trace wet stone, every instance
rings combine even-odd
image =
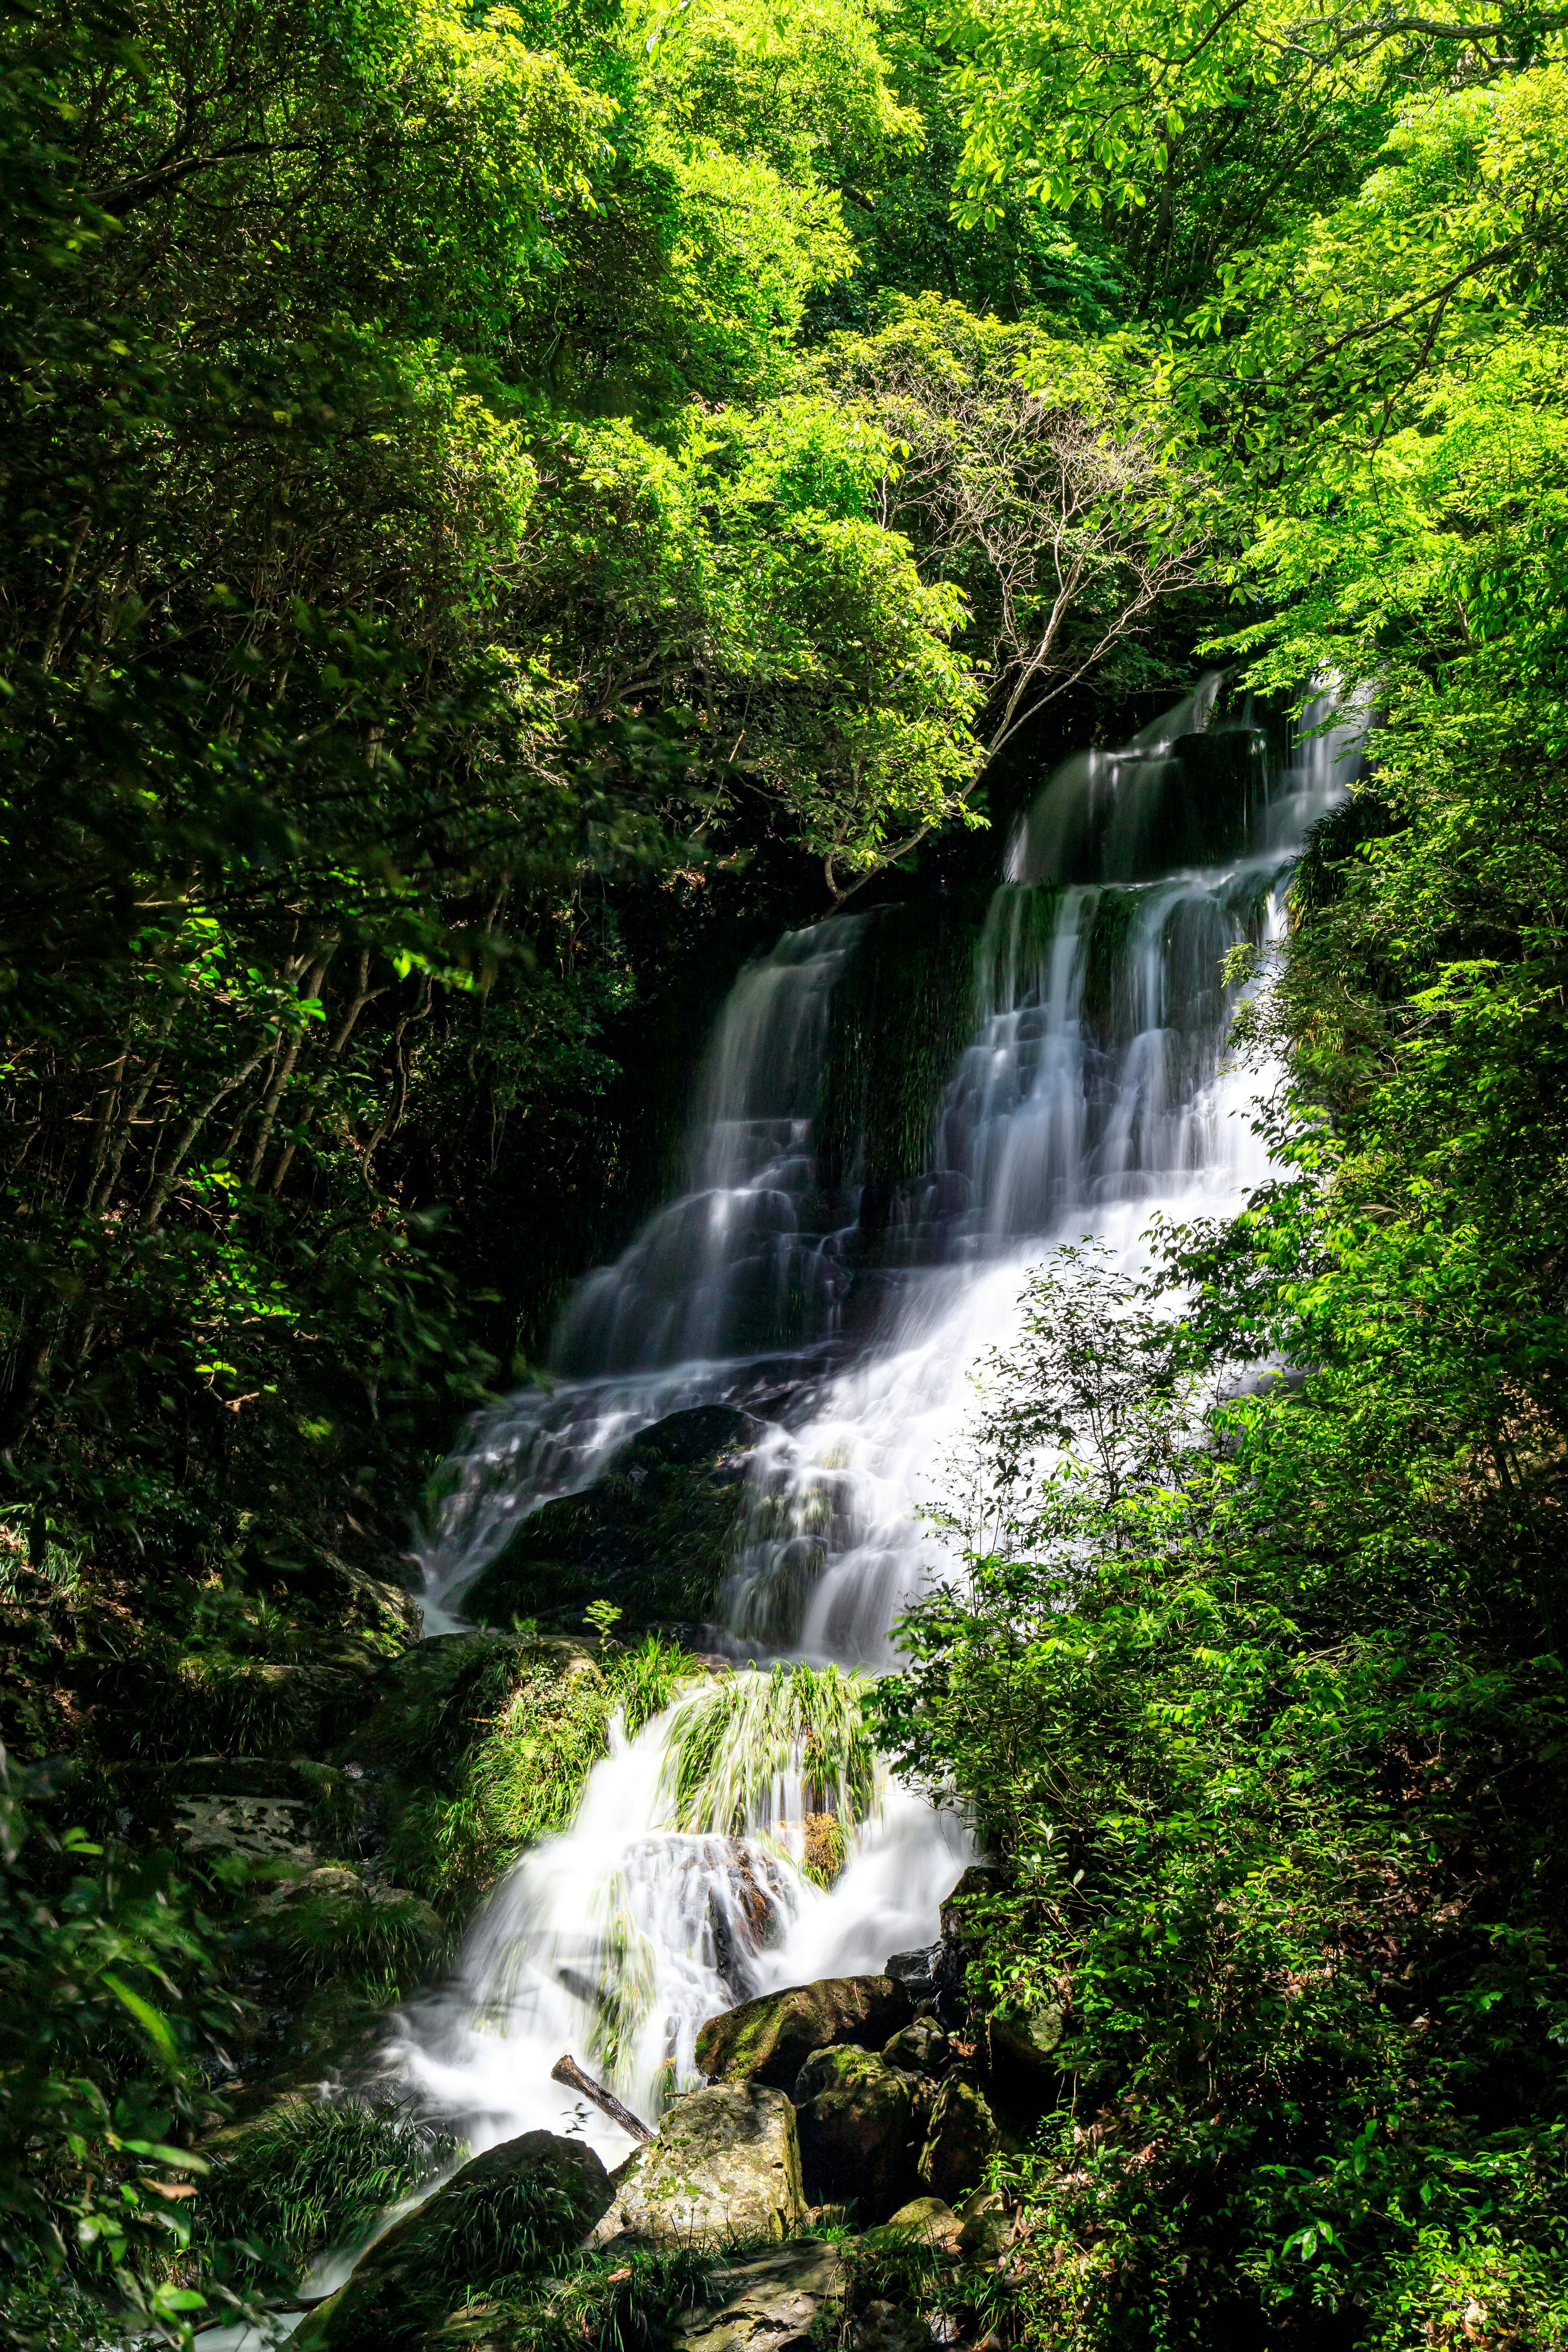
[[[696,2064],[712,2080],[752,2079],[792,2092],[805,2062],[816,2051],[847,2042],[876,2049],[910,2020],[913,2007],[905,1990],[885,1976],[829,1979],[762,1996],[706,2021],[696,2039]]]
[[[939,2090],[919,2164],[920,2179],[931,2194],[955,2204],[982,2186],[990,2158],[997,2151],[999,2141],[991,2109],[976,2086],[958,2076],[950,2076]]]
[[[475,2280],[539,2270],[564,2257],[605,2210],[613,2192],[597,2153],[581,2142],[537,2130],[508,2141],[477,2158],[368,2249],[344,2287],[307,2318],[292,2340],[300,2352],[413,2352],[430,2328],[468,2295]]]
[[[910,2095],[906,2082],[877,2055],[861,2048],[839,2046],[820,2051],[806,2061],[796,2082],[797,2120],[806,2196],[814,2202],[836,2202],[852,2206],[861,2225],[877,2222],[897,2208],[914,2183]]]

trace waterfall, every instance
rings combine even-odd
[[[696,1087],[683,1192],[568,1304],[553,1349],[560,1382],[479,1418],[456,1462],[426,1553],[428,1628],[450,1627],[464,1588],[528,1510],[589,1483],[638,1430],[688,1404],[742,1402],[765,1418],[717,1631],[749,1692],[766,1690],[773,1660],[886,1671],[900,1605],[943,1566],[918,1517],[973,1406],[972,1368],[1013,1332],[1025,1272],[1053,1241],[1095,1232],[1132,1262],[1151,1214],[1225,1213],[1267,1168],[1248,1112],[1263,1081],[1226,1060],[1237,990],[1221,973],[1229,949],[1279,936],[1291,862],[1352,774],[1365,714],[1313,702],[1281,759],[1244,709],[1220,717],[1217,676],[1121,750],[1075,756],[1050,777],[1018,825],[974,944],[968,1039],[931,1111],[926,1166],[873,1187],[866,1148],[827,1154],[816,1131],[831,1055],[835,998],[877,919],[839,917],[786,937],[735,982]],[[731,1707],[717,1745],[726,1796],[694,1821],[678,1806],[672,1759],[691,1709],[719,1703],[699,1685],[595,1769],[575,1825],[513,1866],[470,1929],[455,1978],[405,2014],[401,2060],[408,2083],[480,2146],[533,2126],[583,2130],[614,2161],[626,2137],[549,2079],[554,2058],[572,2049],[647,2116],[689,2081],[701,2020],[761,1990],[866,1969],[936,1935],[938,1905],[964,1864],[963,1832],[876,1769],[857,1801],[839,1803],[847,1858],[826,1891],[802,1866],[810,1797],[795,1763],[747,1778],[752,1698]]]

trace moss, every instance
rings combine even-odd
[[[521,1616],[541,1620],[577,1618],[593,1595],[607,1595],[620,1606],[628,1624],[700,1624],[710,1618],[731,1560],[745,1491],[745,1461],[763,1427],[745,1413],[725,1408],[701,1408],[674,1415],[644,1432],[595,1485],[531,1513],[464,1595],[463,1607],[476,1622],[503,1625]]]
[[[893,1188],[931,1168],[936,1117],[945,1085],[973,1028],[974,956],[980,924],[966,902],[945,901],[880,909],[833,994],[816,1129],[820,1183],[829,1194],[858,1182],[862,1188],[862,1224],[883,1223]]]
[[[1147,894],[1133,890],[1106,888],[1100,893],[1089,921],[1080,1000],[1082,1027],[1103,1048],[1130,1038],[1136,1027],[1126,951]]]

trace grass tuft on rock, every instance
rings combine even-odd
[[[677,1702],[667,1751],[666,1790],[675,1828],[736,1837],[753,1828],[795,1831],[808,1875],[831,1877],[843,1859],[843,1835],[870,1815],[879,1804],[880,1784],[876,1749],[865,1721],[865,1701],[875,1683],[867,1675],[801,1664],[735,1673],[693,1690]],[[826,1833],[825,1815],[838,1824],[837,1837]]]
[[[332,2246],[350,2243],[369,2232],[384,2209],[406,2197],[460,2151],[456,2137],[419,2120],[405,2106],[347,2099],[334,2102],[301,2095],[283,2100],[249,2124],[234,2128],[208,2148],[212,2168],[202,2187],[198,2212],[201,2235],[210,2245],[228,2242],[241,2250],[240,2266],[263,2268],[279,2262],[297,2275]]]

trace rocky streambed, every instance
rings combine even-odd
[[[841,2344],[860,2352],[914,2352],[986,2341],[1005,2295],[1013,2221],[988,2173],[1009,2132],[991,2103],[1004,2067],[963,2034],[946,1990],[962,1972],[964,1893],[958,1890],[939,1946],[895,1958],[890,1974],[825,1980],[752,2000],[711,2020],[699,2041],[699,2061],[709,2081],[671,2103],[652,2137],[612,2171],[580,2137],[527,2132],[473,2158],[372,2245],[344,2285],[309,2316],[294,2339],[303,2352],[393,2352],[397,2346],[530,2342],[521,2295],[549,2305],[571,2294],[575,2256],[597,2258],[600,2277],[631,2278],[637,2260],[662,2252],[688,2258],[683,2298],[663,2315],[662,2340],[684,2352],[792,2352]],[[1005,2062],[1015,2095],[1000,2103],[1016,2126],[1024,2029],[1014,2022]],[[1037,2064],[1049,2061],[1037,2026]]]

